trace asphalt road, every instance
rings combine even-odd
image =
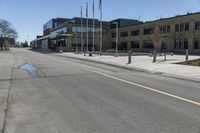
[[[7,133],[200,133],[200,83],[165,77],[158,75],[135,71],[131,71],[104,65],[74,60],[56,56],[52,54],[39,53],[27,50],[19,49],[14,49],[11,53],[14,59],[14,66],[12,74],[9,97],[8,108],[6,115],[4,132]],[[28,73],[18,68],[22,65],[27,63],[32,65],[38,69],[38,77],[34,78]]]

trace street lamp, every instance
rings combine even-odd
[[[119,33],[118,28],[119,30],[118,22],[113,22],[113,24],[116,24],[116,51],[115,49],[116,55],[115,54],[116,58],[118,55],[118,31]]]
[[[78,45],[77,34],[78,30],[77,29],[78,27],[76,25],[76,55],[78,52]]]

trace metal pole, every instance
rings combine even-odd
[[[164,61],[168,60],[166,58],[167,54],[166,51],[167,47],[165,43],[165,50]]]
[[[89,42],[88,37],[88,16],[87,18],[87,51],[85,52],[88,52],[88,46]]]
[[[82,5],[81,7],[81,53],[83,53],[83,23],[82,10]]]
[[[77,49],[78,46],[77,35],[77,25],[76,28],[76,55],[78,51],[78,47]]]
[[[100,55],[102,55],[102,48],[103,42],[102,38],[103,34],[102,36],[103,32],[102,21],[102,0],[101,2],[100,11],[101,9],[100,14],[100,22],[101,20],[100,25]]]
[[[96,51],[94,49],[94,47],[95,43],[94,45],[95,41],[95,34],[94,36],[95,29],[94,22],[94,18],[93,21],[93,45],[92,52]]]
[[[94,21],[95,17],[94,6],[94,0],[93,1],[93,45],[92,52],[96,51],[95,50],[94,48],[95,42],[95,19]]]
[[[117,35],[116,39],[117,37],[116,42],[116,53],[117,55],[115,56],[118,56],[118,48],[119,36],[119,26],[117,22],[117,30],[116,28],[117,32],[117,33],[116,37]]]
[[[128,60],[128,64],[131,64],[132,60],[131,58],[132,56],[132,51],[129,51]]]
[[[184,60],[188,61],[189,59],[189,52],[187,48],[186,51],[186,59]]]
[[[118,26],[118,22],[114,22],[116,25],[116,51],[115,49],[116,55],[115,55],[117,58],[118,54],[118,30],[119,30]]]
[[[87,36],[86,34],[87,38],[86,40],[87,40],[86,52],[88,52],[88,3],[87,1],[86,10],[86,20],[87,18],[86,22],[87,20],[86,25],[86,31],[87,33],[86,32]]]

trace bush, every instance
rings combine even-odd
[[[9,44],[7,40],[3,43],[4,50],[7,50],[5,51],[9,50]]]

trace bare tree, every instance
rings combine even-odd
[[[157,62],[156,61],[157,52],[161,49],[162,41],[162,34],[160,30],[159,26],[156,26],[154,29],[153,33],[150,37],[149,35],[150,40],[153,42],[154,49],[153,54],[153,62]]]
[[[16,31],[12,26],[10,22],[6,21],[7,20],[0,19],[0,46],[2,51],[3,49],[3,45],[6,39],[9,38],[17,38],[18,36],[17,32]]]

